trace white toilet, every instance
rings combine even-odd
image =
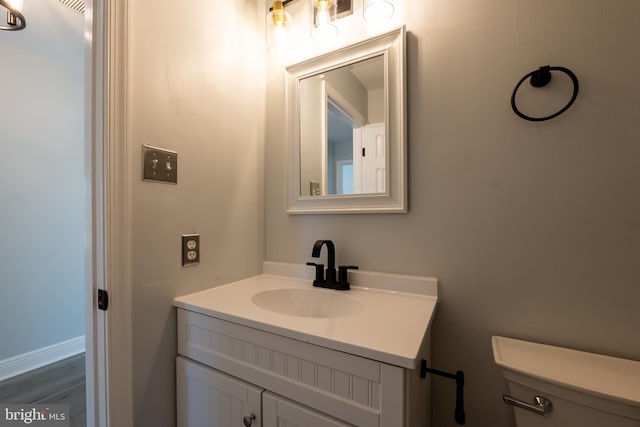
[[[510,395],[504,395],[504,402],[514,406],[517,427],[640,427],[640,362],[606,356],[502,337],[494,336],[492,342],[495,363],[500,366],[507,382]]]

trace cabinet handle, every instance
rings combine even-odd
[[[252,413],[250,416],[247,416],[243,417],[243,422],[245,427],[251,427],[254,419],[256,418],[255,414]]]

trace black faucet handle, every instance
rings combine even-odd
[[[315,266],[316,273],[315,275],[316,277],[314,283],[317,282],[323,282],[324,280],[324,264],[318,264],[311,262],[307,262],[306,264],[310,266]]]
[[[350,289],[350,286],[348,280],[347,271],[351,269],[358,269],[358,266],[339,266],[338,269],[338,283],[341,287],[341,289],[346,290]]]

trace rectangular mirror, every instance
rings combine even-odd
[[[292,214],[313,213],[407,212],[405,109],[405,29],[401,27],[395,30],[309,60],[287,67],[287,98],[290,157],[289,201],[288,212]]]

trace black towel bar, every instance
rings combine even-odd
[[[464,409],[464,398],[463,394],[464,380],[464,372],[458,369],[455,374],[450,373],[430,368],[427,367],[427,361],[423,358],[421,361],[421,370],[420,375],[422,379],[426,378],[427,373],[445,377],[456,381],[456,405],[454,413],[454,418],[457,424],[464,425],[466,421],[466,415]]]

